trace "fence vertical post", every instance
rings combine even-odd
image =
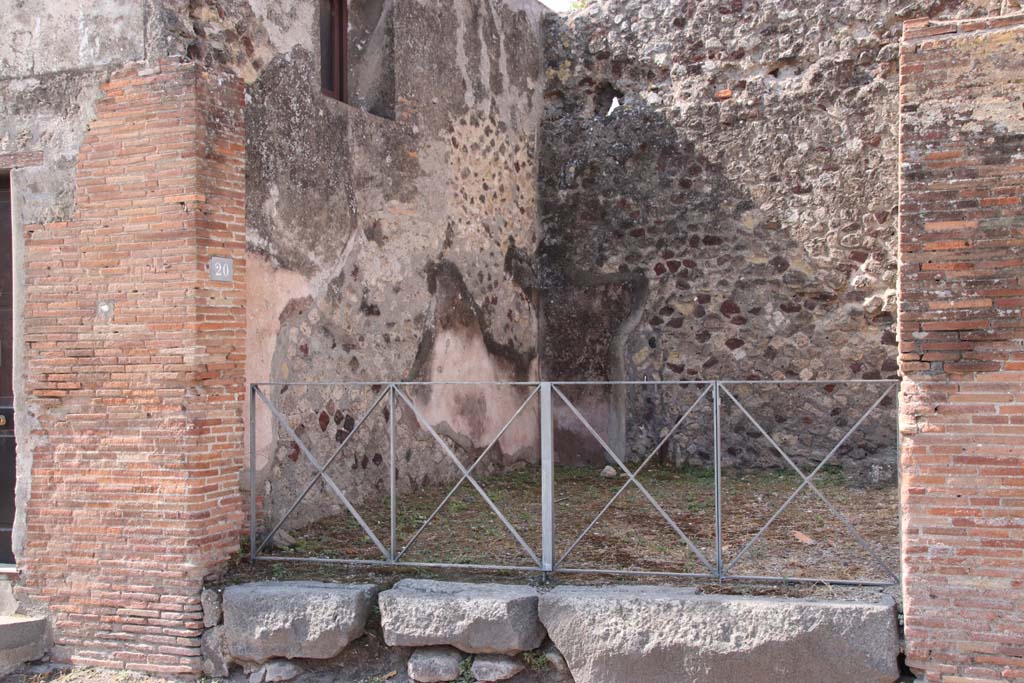
[[[715,517],[716,570],[716,577],[720,583],[724,579],[722,543],[722,502],[721,479],[721,414],[720,383],[715,381],[713,387],[713,431],[714,447]]]
[[[554,456],[553,433],[552,388],[551,382],[540,382],[540,409],[542,500],[542,569],[546,574],[554,571],[555,538],[554,533],[555,522],[554,513]]]
[[[249,508],[250,522],[250,562],[255,564],[257,545],[257,501],[256,464],[255,460],[256,446],[256,384],[251,384],[249,388],[249,470],[250,504]]]
[[[396,520],[397,516],[396,505],[396,457],[395,430],[396,418],[395,385],[391,384],[389,388],[388,420],[389,438],[389,481],[390,503],[390,541],[389,545],[390,553],[389,561],[394,564],[397,554],[396,531]]]

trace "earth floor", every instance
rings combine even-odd
[[[5,677],[0,677],[0,683],[182,683],[177,680],[149,676],[141,673],[95,669],[75,669],[53,668],[49,666],[35,666]],[[411,683],[404,672],[394,671],[368,676],[357,674],[353,676],[342,674],[336,671],[313,671],[302,674],[290,683]],[[228,679],[200,679],[200,683],[204,681],[226,681],[230,683],[245,683],[249,676],[238,670]],[[525,672],[509,683],[538,683],[538,677],[530,672]],[[900,679],[899,683],[914,683],[915,679],[911,676],[906,676]]]
[[[747,549],[747,545],[800,487],[801,479],[793,470],[723,471],[721,531],[723,564],[731,577],[776,577],[786,580],[760,581],[733,579],[721,582],[707,576],[716,563],[715,478],[709,468],[649,467],[637,478],[689,542],[684,541],[647,497],[623,475],[607,479],[598,468],[568,467],[555,470],[556,552],[561,572],[544,577],[537,572],[480,572],[432,567],[377,568],[315,563],[307,560],[381,560],[381,554],[351,514],[332,515],[289,533],[261,552],[274,558],[250,564],[244,553],[233,563],[224,583],[269,579],[382,580],[404,576],[448,578],[485,577],[541,583],[543,579],[566,583],[637,582],[699,585],[704,592],[716,592],[845,598],[889,594],[898,599],[898,588],[836,586],[829,581],[891,582],[893,577],[885,567],[898,571],[899,527],[898,487],[866,487],[845,477],[840,469],[825,469],[812,480],[828,504],[806,486]],[[451,487],[439,486],[399,496],[396,502],[396,544],[405,562],[528,567],[535,563],[469,482],[463,483],[427,526],[423,527]],[[535,554],[540,550],[540,477],[531,469],[479,478],[480,485]],[[383,544],[388,545],[391,508],[387,495],[357,505],[358,511]],[[588,532],[588,527],[621,488],[621,494]],[[639,576],[617,575],[617,571],[653,573]],[[806,583],[786,581],[795,579],[823,579]],[[658,573],[691,574],[695,576],[667,576]]]

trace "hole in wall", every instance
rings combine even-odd
[[[615,102],[616,98],[621,103],[625,96],[623,92],[610,82],[605,81],[597,86],[594,95],[594,114],[602,116],[607,115]]]

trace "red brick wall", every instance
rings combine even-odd
[[[908,662],[929,681],[976,683],[1024,680],[1024,303],[1024,16],[946,23],[907,22],[901,59],[900,350],[905,383],[902,412],[905,611]]]
[[[83,142],[77,168],[76,208],[73,222],[25,226],[26,303],[23,320],[27,398],[32,421],[32,475],[22,567],[22,596],[50,611],[58,660],[177,674],[199,671],[200,597],[201,580],[237,548],[242,503],[237,482],[243,454],[242,409],[244,402],[244,133],[242,85],[235,81],[206,73],[192,64],[164,63],[157,69],[124,71],[106,84],[96,117]],[[233,284],[211,283],[206,274],[209,255],[234,256],[236,271]],[[111,317],[97,311],[100,301],[114,304]]]

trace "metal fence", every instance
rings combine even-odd
[[[825,495],[817,480],[837,460],[837,455],[883,404],[894,406],[898,380],[850,380],[846,381],[680,382],[542,382],[524,383],[444,382],[334,383],[267,383],[250,385],[250,555],[253,562],[262,560],[336,563],[377,566],[531,571],[546,573],[598,573],[687,577],[723,581],[808,582],[847,585],[898,586],[899,574],[875,544],[866,539],[846,514]],[[882,580],[820,576],[760,575],[742,572],[739,567],[801,495],[808,495],[829,512],[831,522],[860,547]],[[749,409],[750,399],[737,396],[767,386],[816,387],[859,385],[875,393],[869,407],[853,421],[828,414],[843,424],[846,433],[828,450],[823,450],[810,461],[792,456]],[[607,514],[629,491],[650,506],[697,561],[697,571],[657,571],[569,565],[568,559]],[[722,420],[727,411],[733,421],[740,415],[744,426],[737,440],[763,439],[797,487],[738,551],[727,552],[722,523],[729,504],[723,495],[723,479],[730,462],[722,443],[727,434]],[[714,500],[714,531],[702,548],[665,508],[641,478],[668,443],[699,411],[703,421],[696,428],[710,432],[712,446],[706,466]],[[519,565],[413,561],[408,553],[464,484],[470,486],[531,562]],[[581,532],[568,535],[557,523],[556,486],[557,416],[571,416],[595,444],[622,484]],[[514,387],[526,398],[476,457],[460,457],[412,397],[414,391],[442,387]],[[666,425],[642,452],[628,457],[621,443],[617,449],[569,395],[590,388],[609,392],[667,388],[686,387],[697,397],[674,406],[660,417]],[[298,557],[273,554],[273,540],[318,483],[341,504],[379,554],[379,558]],[[400,411],[410,416],[450,465],[455,475],[448,493],[408,539],[399,539],[397,518],[400,513],[396,427]],[[479,468],[513,424],[528,412],[531,420],[536,416],[538,458],[530,465],[539,469],[540,493],[536,516],[518,528],[478,481]],[[345,431],[332,452],[318,456],[270,396],[299,386],[363,388],[372,396],[367,408]],[[329,471],[375,413],[386,426],[386,447],[388,534],[375,532],[345,489]],[[259,524],[256,427],[258,407],[268,412],[276,434],[294,446],[313,474],[290,506],[266,529]],[[892,455],[898,451],[898,430],[893,426],[886,433]],[[525,526],[533,526],[540,544],[526,541]]]

